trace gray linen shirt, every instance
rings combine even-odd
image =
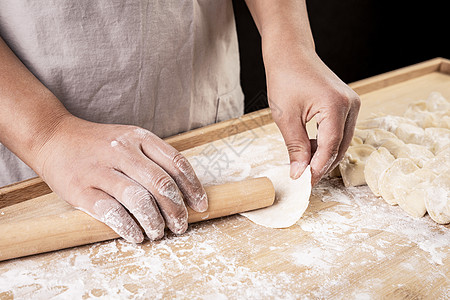
[[[99,0],[95,1],[85,0],[70,1],[66,0],[0,0],[0,35],[31,72],[49,89],[53,92],[71,113],[86,120],[103,123],[132,124],[148,129],[159,136],[164,137],[237,116],[243,114],[243,97],[239,77],[239,56],[234,18],[231,0]],[[34,172],[4,146],[0,144],[0,186],[35,176]]]

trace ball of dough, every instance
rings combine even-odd
[[[364,172],[364,177],[367,184],[371,190],[376,196],[380,196],[379,187],[379,179],[383,172],[393,163],[395,159],[393,155],[384,147],[380,147],[379,149],[371,153],[371,155],[367,158],[365,167]]]

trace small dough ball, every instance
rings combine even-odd
[[[367,119],[357,124],[358,129],[372,129],[376,128],[385,130],[391,132],[395,132],[399,125],[403,123],[414,125],[416,125],[417,124],[413,121],[407,118],[400,116],[387,115],[385,116],[377,117],[369,119]]]
[[[366,184],[364,174],[365,162],[372,152],[376,150],[375,148],[366,144],[349,147],[342,160],[339,164],[339,168],[345,187],[353,186],[357,186]]]
[[[364,177],[367,184],[371,190],[376,196],[380,196],[379,187],[379,179],[382,173],[394,162],[395,158],[386,148],[380,147],[379,149],[371,153],[371,155],[367,158],[365,167],[364,172]]]
[[[406,158],[398,158],[381,174],[378,185],[380,194],[386,202],[392,205],[398,204],[394,191],[400,186],[406,186],[410,177],[408,175],[418,170],[419,169],[415,163],[411,160]]]
[[[450,177],[446,174],[441,174],[433,180],[430,186],[426,190],[425,204],[429,215],[434,221],[440,224],[446,224],[450,223]]]
[[[424,129],[415,125],[410,124],[406,123],[401,123],[397,128],[395,132],[395,135],[405,143],[422,144],[424,140],[424,137],[425,133]]]
[[[381,129],[371,129],[364,142],[366,144],[372,145],[373,146],[377,148],[386,140],[392,138],[397,139],[397,136],[391,132]]]

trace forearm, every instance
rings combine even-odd
[[[34,158],[45,141],[52,135],[52,131],[56,128],[63,116],[70,115],[55,96],[30,72],[14,54],[0,37],[0,142],[7,147],[33,168],[37,167],[34,162]]]
[[[270,107],[275,108],[272,115],[282,134],[288,151],[291,164],[291,178],[297,179],[309,163],[313,174],[311,183],[315,184],[328,171],[334,168],[343,156],[350,143],[353,133],[360,104],[359,96],[335,75],[322,61],[315,52],[313,39],[309,24],[306,7],[305,0],[285,0],[281,1],[259,0],[246,0],[248,6],[259,29],[262,39],[262,48],[266,74],[269,103]],[[310,141],[305,126],[314,116],[318,124],[317,149]]]
[[[313,37],[310,28],[305,0],[285,0],[281,1],[265,0],[246,0],[247,5],[251,13],[261,35],[262,41],[262,47],[266,68],[275,60],[286,51],[294,50],[299,54],[310,55],[315,52]]]

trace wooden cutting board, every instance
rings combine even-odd
[[[242,217],[235,216],[200,223],[192,226],[185,235],[178,237],[171,235],[159,242],[133,246],[121,240],[74,248],[0,263],[0,298],[23,297],[47,298],[55,294],[62,298],[96,297],[179,298],[331,298],[416,298],[447,299],[450,288],[449,226],[438,226],[428,218],[414,219],[406,216],[402,210],[388,205],[372,195],[366,187],[345,189],[338,179],[325,179],[313,190],[310,205],[304,217],[295,225],[285,230],[269,229],[255,225]],[[244,117],[213,125],[169,138],[169,142],[184,153],[196,167],[205,184],[217,184],[217,173],[209,174],[205,164],[222,162],[225,154],[229,166],[222,170],[232,181],[254,175],[254,170],[272,166],[277,161],[284,158],[282,140],[278,130],[271,120],[269,110],[263,110]],[[438,91],[450,100],[450,62],[444,59],[437,59],[350,84],[362,98],[361,120],[376,112],[401,114],[408,103],[427,97],[430,92]],[[0,189],[0,218],[20,218],[20,216],[7,216],[7,206],[50,193],[48,189],[38,178]],[[245,160],[260,161],[249,170],[245,168]]]
[[[51,251],[103,241],[120,237],[112,229],[83,212],[74,208],[59,198],[54,192],[39,197],[6,207],[2,211],[3,215],[0,219],[0,261]],[[259,177],[237,182],[232,182],[205,187],[209,202],[208,210],[202,213],[191,210],[188,206],[188,223],[193,223],[235,214],[269,206],[273,204],[275,197],[275,192],[271,181],[266,177]]]

